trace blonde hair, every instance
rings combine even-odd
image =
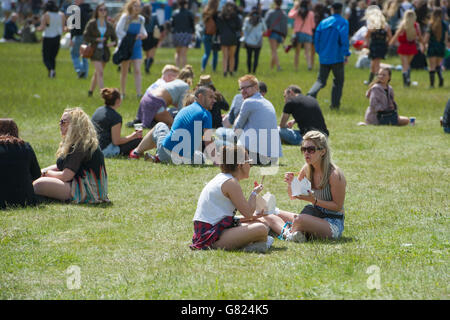
[[[76,107],[77,108],[68,108],[63,111],[69,115],[69,120],[68,129],[65,135],[63,136],[56,154],[57,157],[65,157],[75,151],[88,152],[92,155],[98,147],[99,144],[96,131],[88,115],[80,108]]]
[[[321,148],[326,151],[321,160],[321,167],[323,175],[321,180],[318,186],[313,186],[317,189],[321,189],[325,187],[329,183],[329,179],[331,174],[333,170],[338,169],[335,165],[331,160],[331,152],[328,143],[328,139],[326,135],[319,131],[312,130],[314,131],[308,131],[303,137],[302,146],[305,141],[311,141],[317,148]],[[313,183],[314,169],[313,165],[306,165],[306,170],[305,172],[307,179]]]
[[[390,0],[385,2],[383,7],[383,12],[386,17],[390,19],[396,15],[401,4],[402,0]]]
[[[243,82],[248,81],[254,85],[258,85],[258,83],[259,83],[257,78],[253,75],[248,74],[246,75],[245,75],[238,79],[239,84],[240,83]]]
[[[162,75],[167,72],[170,71],[178,74],[180,71],[180,69],[179,68],[175,66],[170,64],[166,64],[163,68],[161,74],[162,72]]]
[[[378,29],[384,29],[386,25],[386,20],[383,14],[379,8],[379,7],[375,5],[371,5],[366,9],[364,18],[367,22],[367,27],[369,30]]]
[[[181,70],[177,78],[184,81],[185,82],[190,86],[191,86],[193,82],[194,74],[193,69],[191,65],[185,65]]]
[[[121,14],[125,14],[129,16],[133,15],[132,14],[133,6],[135,3],[141,3],[140,0],[129,0],[123,7],[121,11]]]
[[[416,15],[414,11],[412,10],[407,10],[404,14],[402,21],[399,24],[398,29],[403,30],[406,32],[407,40],[410,41],[416,40],[415,39],[417,35],[416,30],[414,26],[416,21]]]

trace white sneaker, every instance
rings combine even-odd
[[[270,236],[268,236],[266,242],[262,241],[260,242],[255,242],[248,245],[243,248],[243,252],[247,252],[266,253],[273,243],[274,242],[274,238]]]
[[[302,232],[298,231],[297,231],[293,233],[289,232],[286,236],[286,241],[290,241],[298,243],[301,243],[306,242],[306,238],[304,234]]]
[[[270,248],[272,245],[274,241],[274,238],[272,236],[268,236],[267,238],[267,242],[266,243],[267,249],[271,249]]]

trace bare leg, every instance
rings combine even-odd
[[[35,194],[63,201],[67,200],[71,198],[71,183],[62,181],[56,178],[48,177],[42,177],[33,182],[33,186]]]
[[[223,67],[223,69],[224,75],[228,70],[228,65],[229,55],[228,48],[230,47],[225,46],[221,46],[222,51],[223,55],[222,63]]]
[[[271,50],[271,68],[272,70],[274,66],[279,67],[279,60],[278,56],[277,51],[279,44],[275,39],[269,39],[269,42]]]
[[[235,65],[235,54],[237,46],[230,46],[229,49],[229,61],[228,70],[231,72],[233,72]]]
[[[126,60],[126,61],[121,62],[121,69],[120,80],[121,90],[121,94],[124,95],[126,91],[126,82],[129,68],[130,64],[130,60]]]
[[[293,223],[292,232],[299,231],[303,233],[307,233],[311,234],[316,237],[321,238],[331,239],[332,235],[331,230],[329,224],[326,220],[304,214],[301,214],[296,216]]]
[[[157,114],[156,114],[154,118],[156,122],[162,122],[166,123],[169,127],[170,128],[173,123],[173,118],[171,114],[167,111],[164,111]]]
[[[140,155],[141,155],[146,151],[151,149],[156,148],[156,144],[154,141],[152,136],[154,131],[154,127],[144,136],[142,140],[136,148],[135,151],[136,152]]]
[[[398,126],[404,126],[409,124],[409,118],[407,117],[402,116],[398,116]]]
[[[97,83],[97,74],[94,70],[94,72],[92,76],[90,87],[89,91],[92,92],[94,91]]]
[[[136,94],[140,96],[141,94],[142,84],[141,71],[142,59],[135,59],[137,60],[133,60],[134,74],[135,82]]]
[[[98,61],[94,61],[95,72],[98,86],[100,90],[104,88],[103,73],[105,63]]]
[[[301,48],[301,44],[297,44],[295,48],[294,64],[294,68],[297,73],[298,70],[299,56]]]
[[[304,42],[304,49],[305,57],[307,64],[308,70],[310,70],[312,69],[311,52],[311,43],[306,42],[305,44]]]
[[[268,231],[266,226],[262,223],[258,222],[243,224],[240,226],[231,228],[224,230],[222,234],[218,240],[213,244],[213,248],[218,249],[222,249],[229,250],[241,248],[246,245],[254,242],[258,242],[267,241],[267,237]]]

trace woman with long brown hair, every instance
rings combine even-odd
[[[92,96],[94,90],[97,84],[100,90],[104,88],[103,71],[106,64],[109,60],[111,55],[109,48],[115,46],[117,41],[117,37],[113,26],[107,19],[108,12],[105,3],[99,3],[94,12],[93,17],[86,26],[83,36],[86,42],[87,42],[94,47],[94,52],[90,60],[94,63],[95,71],[92,77],[90,88],[88,92],[88,96]]]
[[[220,40],[223,57],[222,63],[224,76],[226,77],[228,73],[231,75],[233,75],[235,64],[235,53],[240,36],[242,23],[238,15],[238,10],[236,5],[232,2],[227,2],[223,7],[221,12],[218,17],[217,22],[218,32],[220,36]]]
[[[445,23],[442,19],[442,8],[435,8],[432,13],[430,21],[424,39],[425,46],[427,47],[427,54],[429,65],[430,87],[434,87],[435,73],[437,73],[439,80],[439,87],[442,87],[444,84],[444,80],[442,75],[441,64],[446,52],[446,48],[450,46],[450,43],[448,43],[448,34],[447,27]]]
[[[4,118],[0,118],[0,210],[10,206],[16,206],[33,205],[38,202],[34,192],[32,182],[41,176],[40,168],[33,149],[31,145],[19,138],[19,131],[17,125],[13,119]]]
[[[204,54],[202,57],[201,72],[204,72],[210,56],[212,50],[212,70],[216,71],[218,60],[218,48],[215,48],[213,42],[214,37],[216,37],[217,29],[216,20],[217,22],[218,12],[219,0],[209,0],[207,4],[202,13],[202,17],[204,28],[203,42],[204,46]]]

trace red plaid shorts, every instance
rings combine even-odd
[[[227,216],[214,225],[207,223],[199,221],[194,221],[194,232],[192,240],[192,244],[190,246],[191,249],[203,250],[210,249],[213,243],[217,241],[224,230],[232,227],[236,225],[232,216]]]

